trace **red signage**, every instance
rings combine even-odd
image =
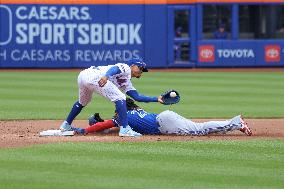
[[[265,48],[265,61],[268,62],[280,62],[280,52],[281,50],[280,45],[266,45]]]
[[[199,46],[199,54],[198,52],[199,58],[199,62],[214,62],[215,60],[215,49],[214,45],[203,45]]]

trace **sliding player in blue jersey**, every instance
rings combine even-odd
[[[147,135],[173,134],[178,135],[206,135],[212,133],[224,133],[235,130],[239,130],[249,136],[253,135],[252,134],[251,130],[244,121],[240,115],[236,116],[231,119],[223,121],[212,121],[200,123],[197,123],[183,117],[176,113],[172,111],[167,110],[160,113],[161,114],[150,113],[144,110],[140,107],[131,99],[127,98],[126,100],[127,110],[128,125],[136,132]],[[112,119],[104,121],[99,122],[95,119],[93,123],[90,127],[83,129],[79,128],[75,128],[75,131],[80,134],[85,134],[95,132],[97,132],[114,127],[117,127],[119,124],[118,117],[116,114]]]

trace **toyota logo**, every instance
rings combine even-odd
[[[202,49],[200,53],[200,56],[207,59],[211,58],[213,55],[213,51],[210,49]]]
[[[279,51],[277,49],[271,48],[273,49],[268,49],[266,53],[267,56],[271,58],[275,58],[279,56]]]

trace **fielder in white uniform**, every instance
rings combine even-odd
[[[147,72],[146,64],[139,58],[129,60],[128,64],[124,63],[118,63],[114,65],[102,66],[95,67],[93,66],[80,72],[78,79],[79,95],[79,99],[73,106],[66,120],[62,124],[60,128],[62,131],[73,130],[74,126],[70,126],[75,118],[87,104],[91,101],[93,93],[96,93],[102,96],[115,103],[116,111],[119,115],[120,129],[119,136],[141,136],[141,134],[132,130],[130,126],[128,125],[125,93],[130,96],[137,101],[144,102],[158,102],[163,103],[161,96],[157,97],[153,97],[141,95],[137,91],[133,86],[131,82],[132,77],[140,78],[143,72]]]
[[[132,99],[127,98],[127,109],[128,123],[133,130],[140,133],[145,134],[149,134],[153,135],[162,134],[188,135],[205,135],[213,133],[224,133],[235,130],[239,130],[249,136],[252,135],[251,129],[247,125],[242,118],[241,115],[236,116],[231,119],[226,120],[222,121],[212,121],[200,123],[194,122],[172,111],[167,110],[160,113],[161,114],[149,113],[147,112],[135,104]],[[115,116],[112,120],[108,120],[103,122],[99,122],[94,124],[89,127],[84,129],[76,128],[75,131],[80,134],[85,134],[96,131],[100,131],[106,129],[117,126],[119,122],[118,116]]]

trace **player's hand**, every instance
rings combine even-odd
[[[159,96],[158,99],[158,103],[159,101],[162,105],[164,103],[162,99],[162,96]]]
[[[102,87],[107,83],[108,79],[106,76],[103,76],[98,82],[99,86]]]

